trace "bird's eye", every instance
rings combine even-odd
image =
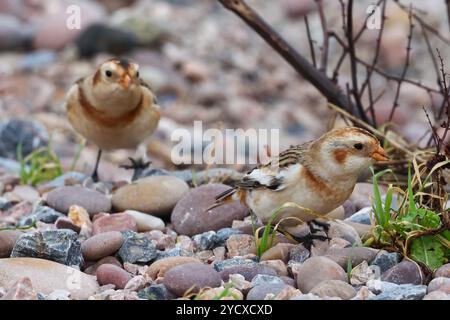
[[[108,69],[105,73],[105,74],[108,78],[112,76],[112,72],[109,70]]]
[[[358,150],[362,150],[363,148],[363,144],[359,143],[355,143],[357,144],[354,144],[354,148]]]

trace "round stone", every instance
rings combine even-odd
[[[161,219],[157,217],[144,213],[132,210],[127,210],[123,212],[133,217],[136,222],[138,232],[146,232],[154,230],[164,230],[165,226],[164,221]]]
[[[347,282],[347,275],[343,268],[333,261],[325,257],[317,256],[318,257],[313,257],[307,260],[302,264],[301,264],[297,270],[297,280],[298,288],[304,293],[308,293],[316,286],[320,283],[327,280],[339,280]]]
[[[276,295],[282,291],[284,289],[289,286],[283,283],[278,283],[276,284],[264,284],[258,285],[254,287],[249,291],[247,295],[246,300],[264,300],[267,294],[272,294]]]
[[[98,234],[88,239],[82,243],[82,252],[85,259],[89,261],[96,261],[102,258],[113,254],[120,249],[124,241],[124,239],[121,232],[116,231],[111,231]]]
[[[442,277],[436,277],[438,278],[434,278],[428,285],[428,293],[430,293],[434,291],[439,291],[443,292],[447,294],[450,294],[450,278]]]
[[[18,238],[22,235],[22,231],[12,230],[2,230],[4,231],[0,231],[0,258],[4,258],[9,257]]]
[[[111,284],[115,285],[116,289],[123,289],[132,277],[130,273],[119,267],[115,265],[111,264],[103,264],[98,267],[96,272],[97,280],[100,285],[104,285]]]
[[[62,213],[68,213],[71,206],[76,205],[83,207],[91,216],[100,212],[111,212],[111,200],[100,192],[95,191],[78,186],[64,186],[50,191],[47,195],[47,202],[50,207]]]
[[[163,283],[170,292],[180,297],[189,291],[189,293],[198,293],[203,288],[207,287],[212,288],[219,287],[221,284],[221,278],[218,272],[214,270],[211,266],[195,263],[190,263],[177,266],[166,272],[164,278]]]
[[[403,261],[384,272],[381,277],[381,280],[398,284],[411,284],[418,285],[422,284],[423,279],[423,275],[421,270],[419,266],[415,263],[411,261],[405,260]]]
[[[311,290],[310,293],[314,294],[322,298],[327,297],[338,297],[344,300],[349,300],[356,296],[356,290],[352,286],[345,282],[340,280],[328,280],[320,283]]]
[[[104,264],[110,264],[115,265],[121,268],[122,268],[122,265],[116,257],[110,256],[108,256],[101,259],[97,262],[95,264],[91,265],[84,270],[84,272],[90,275],[96,275],[96,270],[97,272],[98,267]]]
[[[450,263],[448,263],[444,265],[437,269],[434,275],[434,277],[445,277],[450,278]]]
[[[189,189],[189,187],[185,181],[173,176],[153,176],[141,179],[120,188],[112,195],[112,203],[114,208],[118,211],[133,210],[150,214],[157,216],[167,216],[171,213],[176,204]]]
[[[231,227],[233,220],[242,220],[248,213],[248,209],[238,201],[229,202],[208,210],[206,210],[215,204],[215,197],[231,187],[221,184],[207,184],[191,190],[184,195],[175,207],[172,213],[171,220],[177,233],[191,236],[197,234],[212,230],[216,231],[222,228]]]
[[[29,277],[36,292],[48,295],[56,290],[64,290],[70,292],[72,298],[78,300],[88,299],[92,295],[96,293],[99,287],[95,277],[90,276],[73,268],[48,260],[32,258],[10,258],[6,259],[0,259],[0,287],[10,288],[19,280],[24,277]],[[75,278],[77,281],[77,285],[72,285]]]
[[[146,272],[152,279],[156,279],[160,277],[164,277],[165,273],[172,268],[181,265],[191,263],[201,263],[201,261],[193,257],[181,256],[177,256],[175,257],[169,257],[158,260],[150,265]]]
[[[127,214],[123,213],[118,213],[120,214],[105,215],[93,220],[93,235],[95,235],[106,232],[111,231],[123,231],[128,230],[133,231],[137,231],[137,226],[136,222],[133,217]]]
[[[254,263],[249,264],[245,264],[235,265],[227,267],[220,272],[221,277],[224,281],[228,281],[231,274],[239,274],[244,276],[245,280],[250,281],[256,276],[260,274],[265,275],[276,276],[277,274],[275,270],[265,265]]]

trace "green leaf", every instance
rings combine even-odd
[[[410,253],[412,258],[417,261],[423,263],[433,270],[438,268],[443,265],[445,261],[444,256],[444,249],[441,243],[433,236],[422,236],[424,237],[417,238],[413,240],[410,249],[411,249]]]
[[[438,214],[432,211],[423,208],[419,208],[418,211],[419,220],[418,223],[423,226],[427,228],[431,228],[434,229],[439,227],[440,225],[440,218]]]

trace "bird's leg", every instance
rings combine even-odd
[[[138,179],[144,170],[148,168],[152,161],[148,161],[146,151],[146,144],[141,144],[138,148],[138,149],[134,158],[129,157],[128,159],[130,160],[131,164],[129,165],[122,165],[119,167],[129,170],[134,170],[132,178],[132,182]]]
[[[91,177],[94,182],[98,182],[99,180],[98,173],[98,169],[102,153],[102,149],[99,149],[98,152],[96,161],[93,173],[92,173]]]

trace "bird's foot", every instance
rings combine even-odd
[[[295,236],[291,235],[292,238],[299,243],[303,244],[303,245],[306,249],[311,250],[311,249],[314,244],[314,240],[324,241],[328,240],[332,240],[327,236],[310,233],[304,236]]]
[[[327,234],[329,230],[330,226],[330,224],[326,222],[317,220],[318,219],[314,219],[312,220],[307,222],[308,225],[310,229],[310,232],[313,234],[317,232],[322,231],[326,233]],[[318,227],[320,228],[315,228]]]
[[[146,162],[141,159],[134,159],[130,157],[129,159],[131,163],[130,165],[121,165],[120,168],[123,168],[129,170],[134,170],[132,180],[133,181],[137,180],[143,171],[149,167],[151,163],[151,161]]]

